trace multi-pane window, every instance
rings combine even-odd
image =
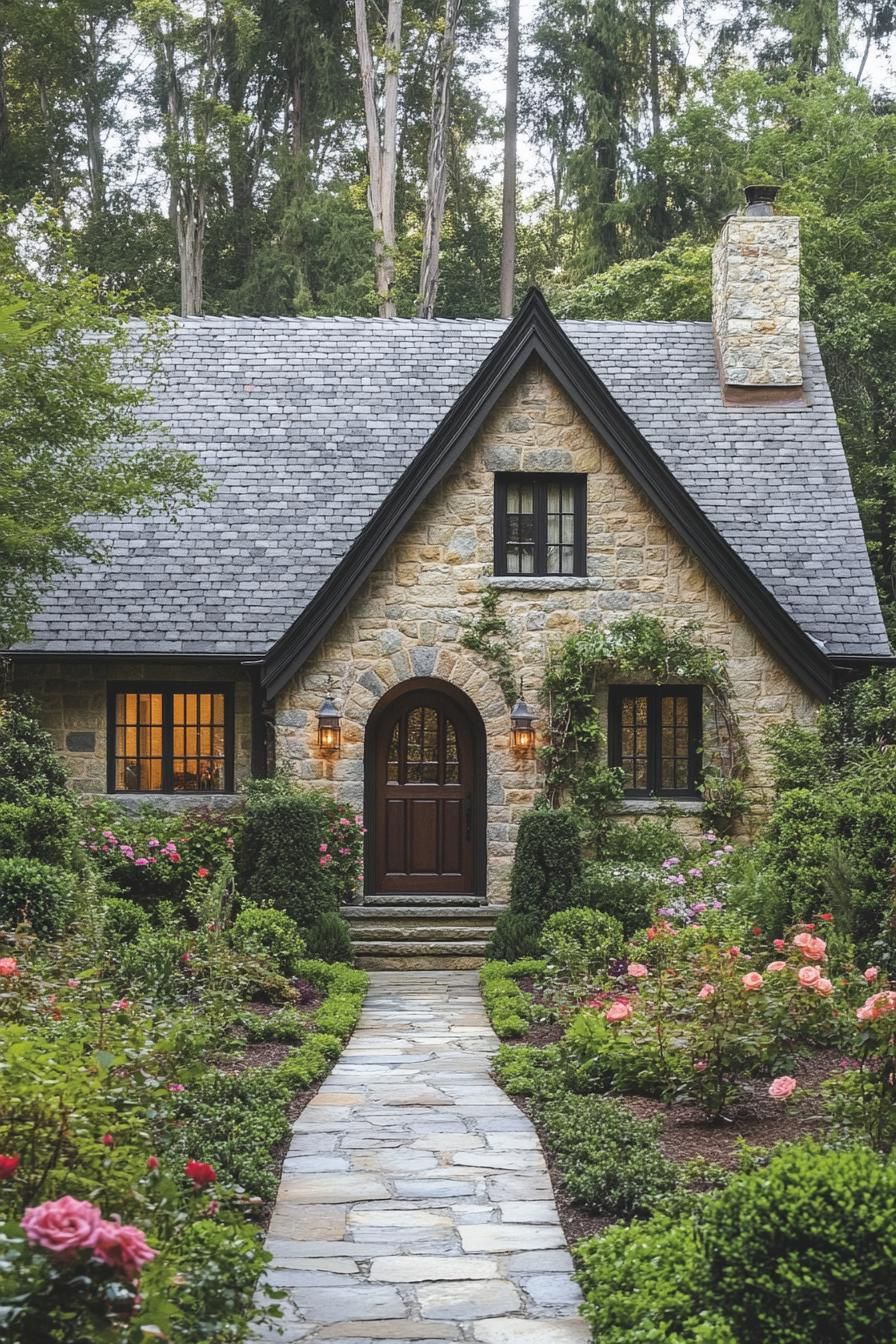
[[[702,699],[700,687],[691,686],[614,686],[610,688],[609,711],[609,761],[622,770],[624,792],[630,795],[696,795],[701,741]]]
[[[110,690],[109,713],[109,787],[112,792],[203,793],[229,792],[232,787],[232,707],[230,687],[144,687],[122,686]]]
[[[585,477],[580,475],[497,475],[495,490],[495,573],[502,575],[583,575],[585,571]]]
[[[416,706],[396,722],[392,730],[387,763],[387,783],[406,785],[460,784],[460,765],[455,725],[450,718],[432,706]]]

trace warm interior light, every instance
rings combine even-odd
[[[523,689],[521,680],[519,697],[511,712],[511,733],[513,746],[516,751],[522,753],[530,752],[534,748],[535,742],[534,715],[523,698]]]
[[[339,749],[341,741],[341,717],[332,698],[332,687],[328,685],[327,692],[318,712],[317,718],[318,724],[318,744],[321,751],[326,752],[333,752]]]

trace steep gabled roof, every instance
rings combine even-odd
[[[578,371],[590,370],[703,515],[781,608],[830,655],[858,660],[890,654],[839,434],[813,329],[803,326],[805,404],[769,407],[724,407],[708,323],[563,322],[558,326],[535,297],[512,326],[498,320],[268,319],[211,318],[174,320],[150,402],[142,412],[150,423],[149,440],[173,443],[194,452],[217,491],[213,500],[182,511],[177,523],[162,515],[95,521],[90,530],[108,549],[108,563],[73,562],[49,589],[24,652],[38,655],[263,659],[310,606],[375,514],[452,410],[502,337],[520,339],[524,320],[554,337]]]
[[[625,471],[748,619],[781,661],[814,695],[827,695],[833,682],[829,661],[816,642],[807,635],[722,536],[640,432],[554,318],[540,292],[534,288],[467,386],[307,607],[265,658],[261,679],[268,697],[276,696],[322,640],[432,490],[458,460],[501,397],[531,360],[540,359],[600,439],[612,450]]]

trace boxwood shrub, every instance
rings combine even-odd
[[[26,803],[0,803],[0,857],[24,857],[59,866],[72,866],[75,852],[74,823],[74,811],[69,799],[62,797],[33,798]]]
[[[72,909],[75,890],[75,877],[64,869],[35,860],[20,858],[0,858],[0,927],[13,928],[23,917],[27,917],[36,933],[42,937],[54,937],[61,932]]]
[[[237,880],[243,900],[259,906],[271,906],[284,911],[305,929],[323,911],[337,909],[338,899],[326,867],[321,865],[320,844],[327,822],[329,800],[309,789],[258,795],[249,802],[238,847]]]
[[[501,1040],[525,1034],[532,1020],[531,1001],[516,982],[521,978],[529,975],[537,976],[545,971],[545,962],[533,959],[521,959],[512,963],[497,961],[486,962],[480,973],[480,983],[483,1001],[493,1029]]]
[[[511,908],[515,913],[533,915],[543,921],[556,911],[565,909],[576,903],[575,890],[581,876],[581,838],[579,826],[570,809],[536,808],[524,814],[520,822],[511,878]]]

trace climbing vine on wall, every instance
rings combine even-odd
[[[610,681],[694,682],[703,685],[707,710],[715,721],[716,759],[704,762],[702,791],[706,824],[727,831],[744,810],[747,763],[743,739],[731,702],[731,686],[724,653],[700,642],[696,624],[669,631],[658,618],[634,613],[606,627],[590,625],[565,639],[550,655],[546,670],[543,696],[547,715],[548,741],[541,753],[545,771],[545,798],[553,807],[567,801],[577,809],[591,838],[597,840],[608,822],[608,810],[622,795],[621,771],[605,765],[603,716],[597,693]]]
[[[460,643],[465,648],[479,654],[492,668],[494,677],[501,689],[508,707],[514,705],[517,693],[517,678],[510,650],[511,633],[507,622],[498,612],[499,593],[496,589],[488,588],[481,595],[479,616],[466,624]]]

